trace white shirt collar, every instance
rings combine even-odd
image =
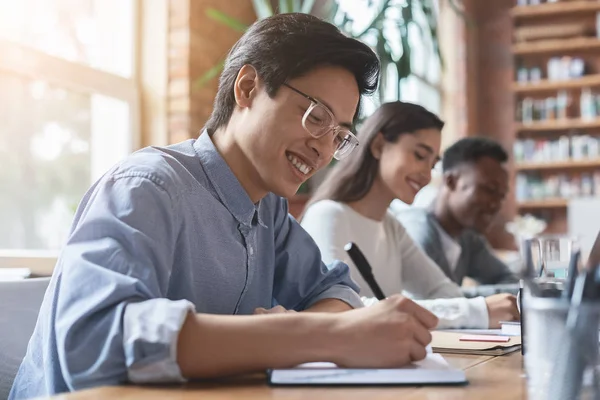
[[[435,225],[439,233],[441,240],[442,248],[447,260],[451,271],[454,272],[462,251],[460,244],[449,235],[440,225],[436,223]]]

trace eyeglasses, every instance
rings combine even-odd
[[[286,83],[282,84],[312,102],[306,110],[302,119],[302,126],[311,136],[318,139],[324,136],[333,131],[336,148],[333,155],[336,160],[341,160],[347,156],[360,144],[356,137],[348,128],[342,127],[336,124],[334,115],[327,107],[317,100]]]

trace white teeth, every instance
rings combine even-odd
[[[414,188],[417,192],[418,191],[421,189],[420,185],[413,181],[409,180],[408,182],[410,186]]]
[[[295,167],[305,175],[309,173],[312,169],[312,168],[305,164],[300,160],[296,157],[288,153],[287,158]]]

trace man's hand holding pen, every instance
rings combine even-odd
[[[342,313],[335,315],[339,318],[334,326],[338,339],[334,353],[338,355],[332,361],[343,367],[397,367],[426,358],[426,347],[431,341],[432,337],[430,331],[437,326],[438,320],[436,316],[411,300],[399,295],[394,295],[371,306]]]

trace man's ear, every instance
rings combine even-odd
[[[234,85],[234,95],[237,105],[241,108],[246,108],[250,106],[254,97],[258,91],[258,75],[256,69],[250,65],[244,65],[238,72]]]
[[[450,189],[452,191],[456,190],[459,175],[457,171],[449,171],[443,174],[444,185]]]
[[[378,160],[381,158],[382,151],[385,144],[385,139],[381,133],[377,133],[373,140],[371,142],[370,147],[370,151],[374,158]]]

